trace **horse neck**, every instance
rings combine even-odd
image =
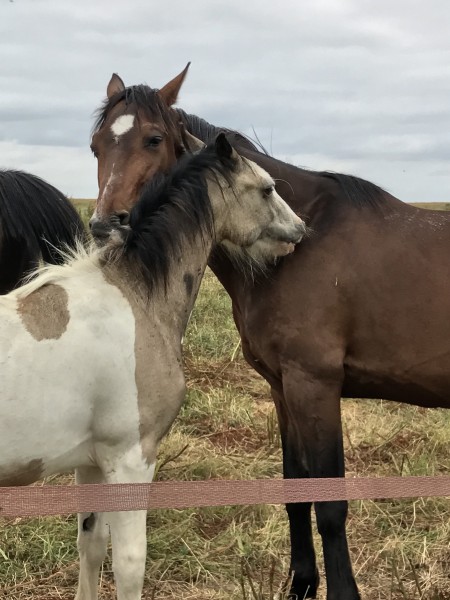
[[[228,193],[229,188],[225,181],[219,176],[206,177],[209,200],[211,204],[213,219],[213,227],[211,232],[206,227],[203,231],[199,231],[193,236],[183,237],[179,258],[172,261],[172,266],[167,281],[165,298],[170,311],[173,317],[177,316],[180,325],[181,335],[183,335],[196,299],[203,276],[213,247],[221,241],[221,236],[235,195]]]
[[[199,233],[194,238],[183,238],[182,249],[178,259],[173,260],[171,270],[167,280],[166,289],[160,288],[159,293],[159,299],[164,305],[171,322],[178,323],[177,327],[182,338],[186,328],[195,302],[213,244],[213,240],[209,233]]]
[[[171,259],[169,270],[166,279],[157,283],[152,290],[148,285],[138,268],[124,258],[105,265],[102,270],[106,280],[120,289],[129,302],[135,314],[141,315],[140,322],[147,322],[149,327],[157,326],[161,331],[169,332],[169,337],[174,343],[180,342],[184,334],[204,273],[213,242],[212,237],[208,234],[199,232],[188,238],[183,237],[179,246],[179,253]]]
[[[198,232],[193,236],[183,238],[179,258],[172,261],[172,266],[167,281],[166,292],[163,298],[160,289],[160,300],[167,303],[167,307],[173,319],[177,318],[182,336],[188,323],[212,249],[221,239],[221,235],[229,209],[230,198],[225,190],[227,186],[218,183],[219,179],[213,178],[207,178],[208,194],[211,204],[213,216],[213,231],[204,230]]]

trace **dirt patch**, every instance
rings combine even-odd
[[[269,386],[265,380],[243,361],[214,361],[194,359],[186,355],[184,361],[188,387],[199,389],[206,392],[219,387],[232,386],[257,400],[262,400],[266,401],[271,399],[270,390]]]
[[[267,444],[267,440],[259,436],[257,432],[247,427],[243,427],[239,428],[229,428],[225,430],[215,432],[205,436],[216,448],[219,448],[225,452],[238,448],[243,451],[254,451],[261,447],[264,443]]]

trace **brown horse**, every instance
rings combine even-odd
[[[414,208],[398,200],[371,183],[352,176],[299,169],[259,152],[249,141],[235,132],[227,131],[240,152],[263,167],[277,182],[277,190],[313,230],[313,234],[299,245],[294,254],[283,259],[267,278],[251,283],[233,265],[225,254],[216,253],[209,264],[232,298],[234,318],[242,339],[244,357],[270,383],[279,419],[283,448],[283,465],[285,478],[345,476],[340,397],[388,399],[428,407],[450,407],[450,214]],[[158,92],[142,86],[126,88],[116,75],[111,81],[115,86],[98,119],[92,145],[99,162],[100,193],[97,210],[98,219],[116,213],[120,220],[127,220],[124,212],[136,201],[141,172],[153,173],[181,151],[184,130],[205,141],[218,133],[219,129],[192,115],[171,108],[183,80],[185,71]],[[351,567],[345,529],[347,502],[328,502],[315,504],[317,523],[323,545],[328,599],[352,600],[360,598]],[[291,542],[292,593],[299,598],[315,596],[319,580],[312,537],[310,503],[288,504]],[[114,134],[114,125],[122,116],[134,116],[132,126],[119,137]],[[158,144],[149,143],[147,131],[161,131]],[[123,178],[115,178],[107,165],[113,164]],[[106,205],[103,181],[110,181]],[[181,122],[174,133],[172,123]],[[93,230],[102,230],[95,220]]]

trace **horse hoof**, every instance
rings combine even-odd
[[[302,600],[308,598],[316,598],[318,588],[320,579],[318,571],[316,569],[314,576],[306,577],[298,573],[294,573],[294,576],[287,581],[287,587],[290,583],[290,589],[287,598],[290,600]]]

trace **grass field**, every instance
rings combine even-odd
[[[185,361],[189,392],[183,409],[161,449],[157,479],[184,480],[218,478],[241,479],[281,476],[281,451],[276,419],[267,386],[243,361],[236,331],[232,322],[229,299],[212,274],[207,273],[189,327],[185,343]],[[148,518],[148,559],[144,597],[149,599],[236,600],[273,600],[287,572],[289,550],[287,524],[284,509],[276,505],[200,509],[151,511]],[[405,599],[450,600],[450,501],[445,499],[415,499],[408,501],[350,502],[348,537],[357,580],[364,599]],[[380,401],[349,401],[343,403],[347,471],[350,476],[448,474],[450,470],[450,411],[421,409]],[[3,521],[0,531],[0,599],[73,599],[77,576],[76,517],[67,518],[19,519]],[[100,599],[113,598],[114,588],[110,562],[106,562],[102,574]],[[316,536],[322,582],[319,598],[326,598],[319,540]],[[77,201],[77,205],[86,218],[90,211],[87,202]]]
[[[446,211],[450,210],[450,203],[434,202],[425,202],[421,203],[415,203],[412,205],[422,208],[430,210],[446,210]]]

